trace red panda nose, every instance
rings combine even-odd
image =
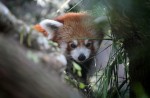
[[[79,61],[84,61],[86,58],[84,54],[80,54],[78,58]]]

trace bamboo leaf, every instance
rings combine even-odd
[[[73,66],[76,70],[81,71],[81,69],[80,65],[76,64],[78,63],[72,62],[73,64]]]
[[[77,71],[78,76],[81,77],[82,75],[81,71]]]

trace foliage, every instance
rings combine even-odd
[[[129,83],[128,66],[129,64],[127,55],[122,46],[122,44],[120,40],[116,40],[115,38],[111,38],[113,42],[112,46],[108,46],[111,47],[112,47],[112,48],[107,65],[104,70],[101,70],[95,74],[97,74],[96,80],[97,80],[95,84],[96,85],[98,86],[96,92],[96,98],[100,98],[98,97],[105,98],[120,98],[124,97],[124,96],[129,94],[129,89],[128,85]],[[120,73],[120,71],[125,72],[122,74],[126,76],[119,77]],[[119,68],[122,66],[124,66],[124,68],[122,69]]]

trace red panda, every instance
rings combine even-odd
[[[38,24],[37,24],[33,27],[38,31],[42,33],[49,39],[53,41],[58,43],[61,50],[62,50],[66,57],[70,57],[72,59],[76,62],[82,65],[84,63],[90,65],[88,64],[90,63],[85,63],[85,62],[93,56],[96,52],[97,51],[101,41],[101,40],[98,39],[102,39],[103,35],[104,34],[97,34],[102,32],[96,32],[95,27],[95,25],[93,19],[89,14],[85,13],[67,13],[65,14],[57,17],[53,19],[47,19],[43,20]],[[86,64],[85,66],[87,66]],[[102,36],[99,36],[100,35]]]

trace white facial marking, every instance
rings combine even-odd
[[[52,39],[54,35],[53,32],[54,31],[53,28],[49,27],[52,26],[58,27],[58,28],[63,26],[63,24],[57,21],[48,19],[46,19],[44,20],[39,23],[41,27],[45,30],[46,30],[47,33],[48,31],[48,39]]]
[[[78,43],[78,41],[77,40],[73,40],[73,42],[76,46]]]
[[[94,41],[94,45],[95,51],[97,51],[99,47],[99,41],[95,40]]]
[[[89,58],[91,51],[92,50],[85,48],[87,47],[82,46],[84,47],[78,47],[71,51],[71,54],[72,58],[78,62],[80,62],[78,59],[78,58],[80,54],[84,54],[87,60],[87,58]]]
[[[89,40],[86,40],[84,41],[85,45],[87,44]]]

